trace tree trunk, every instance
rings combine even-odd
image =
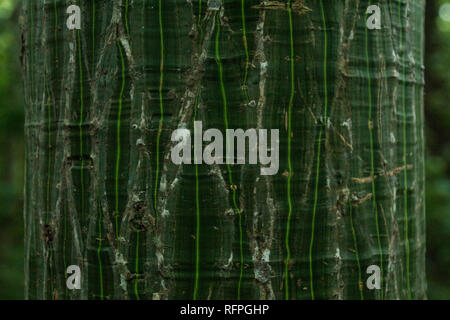
[[[22,18],[22,64],[25,76],[26,118],[25,256],[26,298],[35,299],[422,299],[426,296],[425,271],[423,89],[424,0],[339,1],[311,0],[266,1],[252,0],[25,0]],[[204,164],[195,156],[192,164],[177,165],[171,160],[172,132],[181,128],[193,130],[195,121],[201,121],[204,129],[279,129],[279,171],[274,175],[261,175],[262,164]],[[81,29],[69,29],[72,11],[66,11],[73,4],[81,7]],[[381,29],[368,28],[373,12],[366,10],[373,4],[379,5]],[[69,265],[80,267],[80,290],[67,285],[72,281]]]

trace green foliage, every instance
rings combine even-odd
[[[450,18],[448,14],[444,17],[439,17],[440,8],[445,5],[450,6],[450,1],[446,0],[435,1],[428,13],[432,18],[428,20],[433,24],[429,26],[431,32],[427,33],[428,41],[426,66],[428,75],[426,93],[427,139],[428,152],[426,169],[427,177],[426,189],[427,193],[427,262],[428,284],[428,294],[430,299],[450,299],[450,220],[449,216],[450,210],[450,141],[448,131],[450,124],[450,111],[448,107],[450,84],[450,41],[450,19],[446,22],[443,18]]]
[[[24,159],[23,124],[24,112],[22,94],[22,84],[19,63],[19,33],[17,25],[17,1],[11,0],[0,0],[0,129],[0,144],[2,148],[0,155],[0,224],[3,230],[0,234],[0,299],[23,299],[23,220],[22,216],[23,190],[23,163]]]

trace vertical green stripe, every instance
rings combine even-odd
[[[51,147],[51,103],[50,94],[46,75],[44,75],[44,87],[46,91],[46,101],[43,101],[47,104],[47,108],[48,118],[47,120],[48,124],[48,142],[47,146],[48,150],[47,159],[47,175],[46,198],[46,202],[45,225],[50,225],[50,221],[49,218],[51,210],[51,188],[50,184],[51,176],[51,160],[52,156]],[[51,292],[55,291],[54,290],[53,271],[52,265],[53,255],[53,249],[50,243],[47,247],[49,253],[48,258],[50,276],[50,280]],[[55,298],[52,296],[53,300]]]
[[[314,197],[313,212],[311,226],[311,234],[309,252],[309,263],[310,283],[310,287],[311,299],[314,300],[315,298],[314,292],[313,273],[313,263],[312,254],[314,242],[315,222],[318,200],[319,193],[320,163],[321,154],[322,138],[327,121],[328,103],[328,72],[327,68],[328,58],[328,43],[327,26],[324,8],[322,0],[320,0],[320,5],[324,38],[323,37],[324,45],[323,72],[324,90],[324,111],[323,122],[320,127],[319,131],[317,151],[316,170],[315,184]]]
[[[139,268],[139,256],[140,236],[140,232],[141,231],[137,230],[136,236],[136,240],[135,259],[135,275],[134,290],[135,296],[137,300],[140,300],[140,297],[138,287],[139,275],[140,277]]]
[[[54,28],[54,33],[55,49],[55,53],[56,63],[58,60],[58,43],[57,38],[58,22],[57,5],[57,0],[54,0],[54,21],[55,19]]]
[[[243,81],[242,86],[242,90],[243,90],[247,105],[249,102],[249,100],[247,88],[247,83],[249,64],[249,56],[247,38],[246,31],[246,27],[245,6],[245,0],[241,0],[241,8],[242,28],[242,32],[243,42],[245,54],[245,68]]]
[[[201,44],[203,39],[203,29],[201,24],[202,10],[202,0],[199,0],[198,9],[198,22],[197,22],[200,35],[200,39],[199,44]]]
[[[286,251],[286,259],[284,271],[285,289],[285,299],[288,300],[289,298],[289,277],[288,272],[291,253],[289,244],[290,228],[293,206],[292,207],[291,190],[291,183],[293,172],[291,155],[292,125],[292,112],[295,90],[294,49],[293,28],[292,13],[291,2],[292,1],[288,0],[287,4],[289,23],[290,35],[289,33],[290,45],[290,95],[288,109],[288,170],[287,187],[288,213],[286,225],[285,243]]]
[[[77,34],[78,60],[79,64],[79,74],[80,96],[80,109],[79,132],[80,154],[81,164],[80,173],[81,195],[80,197],[81,201],[81,208],[80,206],[81,214],[81,221],[83,221],[84,215],[84,207],[85,203],[84,198],[84,167],[83,132],[84,110],[84,85],[82,61],[82,54],[81,45],[80,32],[78,29]]]
[[[115,211],[116,237],[116,241],[118,241],[119,235],[119,174],[120,168],[121,146],[121,136],[120,138],[121,130],[121,121],[123,101],[123,97],[125,86],[125,63],[121,45],[119,40],[117,40],[117,44],[120,56],[121,62],[121,86],[119,98],[118,113],[116,129],[116,152],[115,175]]]
[[[158,12],[159,20],[160,44],[160,70],[159,93],[160,117],[157,137],[156,148],[156,172],[154,192],[154,206],[156,218],[158,217],[157,210],[157,199],[159,179],[160,161],[160,141],[164,118],[163,92],[164,76],[164,36],[163,32],[162,9],[162,0],[159,0]]]
[[[64,275],[66,275],[67,266],[66,253],[67,232],[67,217],[68,219],[67,212],[67,203],[63,203],[62,205],[64,206],[64,222],[63,241],[63,257],[64,271],[63,269]],[[67,300],[68,296],[68,289],[64,282],[65,294],[64,296]]]
[[[215,58],[218,66],[220,87],[221,91],[223,108],[223,113],[225,128],[227,131],[229,127],[228,121],[227,104],[227,97],[223,77],[223,67],[221,62],[220,51],[220,45],[219,47],[220,39],[220,16],[216,13],[216,19],[217,31],[215,39]],[[242,221],[242,217],[241,213],[237,204],[236,195],[236,189],[233,182],[232,173],[229,163],[226,164],[229,178],[230,189],[231,189],[233,194],[232,197],[233,201],[234,209],[238,216],[239,232],[240,259],[240,271],[238,285],[237,295],[237,299],[240,300],[241,288],[241,284],[243,276],[243,263],[244,259],[243,254],[243,238]],[[229,143],[227,136],[227,138],[227,151]]]
[[[96,14],[96,10],[95,1],[97,0],[92,0],[92,39],[92,60],[93,66],[95,69],[95,64],[94,66],[95,60],[95,40],[96,40],[95,36],[95,32]]]
[[[102,209],[100,205],[100,201],[98,201],[98,205],[97,203],[99,216],[98,219],[98,241],[99,241],[97,249],[97,258],[99,266],[99,279],[100,299],[104,300],[103,276],[103,271],[101,258],[102,240],[103,242],[102,235]]]
[[[195,249],[196,254],[195,259],[195,274],[194,287],[193,300],[197,300],[198,292],[199,277],[200,255],[200,213],[199,190],[199,185],[198,166],[196,160],[196,153],[194,153],[195,177],[195,190],[196,196],[195,194],[196,200],[195,198],[196,204],[196,226]],[[198,103],[200,91],[199,87],[194,105],[194,125],[197,117]],[[194,130],[194,136],[196,134]]]
[[[125,24],[126,31],[128,38],[129,36],[129,29],[128,16],[129,4],[129,0],[126,0],[125,5],[125,18],[124,16]]]
[[[29,68],[31,81],[30,82],[30,99],[31,103],[34,103],[33,89],[35,84],[34,77],[34,71],[33,69],[35,65],[34,56],[35,51],[34,40],[34,36],[33,31],[35,31],[36,30],[34,22],[34,8],[35,2],[31,1],[30,3],[29,1],[30,17],[30,28],[31,32],[29,33],[30,35],[29,41],[30,51],[30,63]]]
[[[48,121],[47,128],[48,132],[47,140],[48,138],[47,145],[49,155],[47,157],[47,176],[46,197],[46,224],[48,224],[49,223],[48,216],[50,212],[51,208],[50,197],[51,164],[51,159],[52,155],[51,148],[51,121],[52,123],[51,114],[51,103],[50,94],[47,82],[47,78],[45,75],[45,83],[44,85],[46,89],[47,93],[47,114],[48,112],[47,119],[47,123]]]
[[[349,206],[350,216],[350,223],[352,234],[355,253],[358,270],[358,289],[360,293],[360,299],[364,301],[363,288],[362,275],[361,270],[359,254],[357,239],[353,221],[353,208],[351,202]]]
[[[370,71],[370,61],[369,40],[368,27],[364,25],[365,31],[365,43],[366,65],[366,69],[368,80],[368,98],[369,108],[368,119],[368,123],[370,146],[370,159],[371,177],[372,199],[372,207],[375,217],[375,222],[377,237],[377,241],[380,258],[380,274],[381,298],[382,300],[384,295],[383,288],[383,255],[381,243],[379,223],[377,200],[376,199],[375,174],[374,153],[373,128],[372,113],[373,113],[372,88],[372,83]],[[371,5],[371,1],[369,1],[369,6]],[[367,14],[365,18],[368,18]]]
[[[407,169],[407,128],[406,105],[406,63],[404,57],[403,60],[400,52],[400,62],[402,66],[402,75],[401,100],[403,116],[403,165],[404,169],[403,172],[404,180],[403,178],[404,188],[403,192],[404,200],[404,225],[405,223],[404,232],[405,245],[406,257],[406,273],[407,281],[408,299],[412,298],[410,283],[410,257],[409,234],[408,200],[407,190],[408,186]],[[399,51],[403,49],[404,43],[403,34],[404,23],[401,14],[401,2],[398,5],[398,15],[400,26],[400,46]],[[408,1],[405,2],[408,4]]]

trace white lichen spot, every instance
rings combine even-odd
[[[400,78],[400,74],[397,70],[393,70],[393,76],[396,78]]]
[[[340,259],[341,259],[340,253],[340,249],[338,248],[336,248],[335,258]]]
[[[408,54],[408,59],[410,64],[414,65],[415,63],[414,54],[413,56],[413,51],[410,51]]]
[[[394,134],[392,131],[390,134],[390,139],[391,143],[394,143],[392,144],[396,143],[396,139]]]
[[[74,63],[75,61],[74,46],[74,44],[73,43],[69,43],[70,52],[69,59],[69,63]]]
[[[115,256],[115,260],[116,264],[126,265],[127,263],[128,262],[124,259],[122,254],[118,252],[116,252]]]
[[[161,192],[165,192],[167,187],[167,182],[166,177],[167,176],[163,175],[160,182],[160,190]]]
[[[260,71],[261,69],[260,74],[261,76],[265,75],[267,72],[268,62],[266,61],[262,61],[260,64]]]
[[[120,286],[122,289],[122,290],[126,291],[127,289],[127,282],[125,277],[122,273],[120,276]]]
[[[254,251],[253,256],[252,254],[252,259],[253,261],[257,261],[257,258],[259,253],[259,249],[258,244],[255,244]]]
[[[208,10],[214,11],[218,11],[220,9],[221,5],[221,0],[208,0],[207,4],[208,8]]]
[[[230,256],[228,260],[227,265],[223,266],[226,268],[229,266],[231,266],[233,261],[233,251],[232,253],[231,251]]]
[[[161,252],[157,251],[159,252],[156,252],[157,262],[159,268],[161,268],[162,264],[163,266],[164,258]]]
[[[161,300],[161,296],[160,293],[153,293],[152,298],[152,300]]]
[[[171,185],[171,189],[172,189],[178,184],[179,180],[178,178],[175,178],[172,183]]]
[[[139,196],[137,194],[133,194],[132,197],[133,202],[139,202],[140,200]]]
[[[348,119],[342,123],[343,128],[344,127],[348,127],[346,128],[351,129],[352,123],[351,119],[350,118]]]
[[[396,52],[393,50],[392,53],[393,58],[394,62],[398,62],[399,59],[397,58],[399,58]]]
[[[196,95],[193,91],[189,90],[187,95],[188,95],[189,98],[195,98]],[[190,101],[187,102],[190,103]]]
[[[257,25],[257,31],[259,31],[263,30],[264,26],[264,22],[259,22]]]
[[[139,138],[138,140],[137,138],[136,145],[137,146],[139,147],[140,146],[145,146],[144,140],[142,138]]]
[[[162,213],[161,212],[161,216],[164,218],[167,218],[170,214],[168,210],[166,209],[164,209]]]
[[[354,38],[354,33],[352,29],[351,31],[348,39],[351,40],[355,39]]]
[[[270,258],[270,253],[271,253],[269,249],[265,248],[267,249],[263,249],[265,250],[263,251],[261,260],[265,262],[269,262]]]

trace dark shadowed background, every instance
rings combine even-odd
[[[433,299],[450,299],[450,138],[450,9],[450,0],[427,0],[426,43],[426,98],[425,111],[427,120],[426,131],[427,147],[426,165],[427,183],[426,187],[427,205],[427,254],[428,298]],[[23,192],[24,145],[23,133],[24,103],[19,61],[20,49],[20,35],[18,29],[20,0],[0,0],[0,227],[0,299],[22,299],[24,295],[23,255],[23,218],[22,214]]]

